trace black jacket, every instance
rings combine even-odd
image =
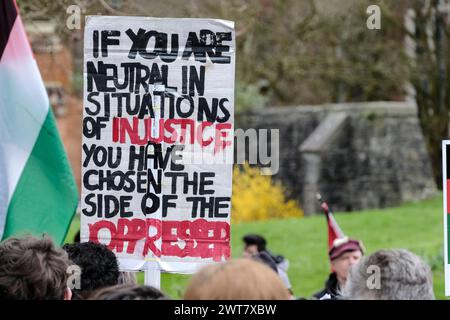
[[[313,297],[317,298],[318,299],[329,299],[334,300],[339,298],[340,297],[339,292],[340,288],[336,273],[335,274],[334,272],[330,274],[328,279],[325,284],[325,288],[322,290],[314,294]]]
[[[256,256],[255,254],[254,259],[259,261],[265,264],[277,273],[278,273],[277,266],[275,261],[271,255],[267,252],[265,251],[260,251]]]

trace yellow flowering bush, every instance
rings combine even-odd
[[[240,167],[236,166],[233,171],[233,185],[232,208],[231,218],[232,222],[239,222],[261,220],[276,218],[299,217],[303,216],[303,212],[295,200],[288,200],[285,195],[285,190],[280,182],[272,180],[272,176],[268,175],[261,175],[259,167],[250,167],[247,163]]]

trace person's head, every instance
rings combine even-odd
[[[210,265],[202,269],[193,276],[183,297],[188,300],[288,300],[290,297],[288,291],[282,281],[276,273],[264,264],[247,258],[242,258],[218,264]]]
[[[68,257],[65,251],[55,246],[52,240],[46,236],[39,238],[29,236],[22,238],[10,238],[0,243],[0,300],[6,299],[23,300],[70,300],[72,294],[67,284],[68,276],[67,270],[70,264]]]
[[[89,300],[168,300],[169,298],[159,290],[154,287],[134,284],[124,284],[122,285],[117,285],[100,289],[94,292],[89,298]]]
[[[434,297],[431,271],[427,264],[414,254],[406,250],[399,249],[395,250],[380,250],[362,259],[360,263],[351,269],[346,285],[342,291],[343,297],[347,299],[382,300],[433,300]]]
[[[75,299],[81,299],[85,298],[95,290],[105,287],[116,285],[118,284],[119,274],[118,262],[113,252],[108,249],[105,245],[91,242],[80,243],[66,244],[63,248],[68,254],[71,261],[80,267],[81,271],[80,289],[73,289]]]
[[[340,284],[344,284],[346,282],[349,270],[351,267],[359,262],[362,256],[364,251],[363,246],[361,242],[357,240],[347,238],[335,239],[332,247],[329,252],[329,256],[331,264],[332,269],[336,274],[338,280]]]
[[[262,251],[265,251],[267,242],[266,241],[262,236],[255,234],[249,234],[245,236],[242,239],[244,243],[244,250],[243,255],[246,257],[250,257],[255,255]]]

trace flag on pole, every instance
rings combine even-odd
[[[0,5],[0,240],[14,235],[27,234],[39,235],[46,233],[52,236],[57,243],[63,241],[76,208],[78,196],[74,178],[62,144],[50,106],[48,97],[22,23],[15,0],[1,0]]]
[[[445,294],[447,297],[450,296],[450,140],[442,140],[442,161],[443,193],[443,210],[444,244],[444,268],[445,290]]]
[[[360,251],[363,255],[365,250],[362,242],[358,240],[347,237],[339,226],[333,215],[331,210],[326,202],[322,198],[320,194],[317,194],[317,198],[323,210],[327,220],[328,234],[328,253],[330,261],[336,259],[344,253],[351,251]],[[331,267],[331,272],[334,272],[332,265]]]
[[[334,217],[328,205],[322,198],[320,194],[317,194],[317,198],[326,216],[328,228],[328,248],[329,252],[331,250],[336,239],[341,239],[345,237],[345,236]]]

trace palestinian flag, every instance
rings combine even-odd
[[[52,236],[55,241],[61,243],[64,239],[77,205],[77,191],[73,175],[62,144],[50,106],[47,94],[22,24],[17,5],[14,0],[0,0],[0,7],[0,238],[4,239],[14,235],[28,234],[39,235],[46,233]]]
[[[443,191],[443,209],[444,231],[444,256],[445,294],[446,296],[450,296],[450,218],[450,171],[450,140],[442,140],[442,173],[443,183],[442,187]]]
[[[328,230],[328,250],[332,250],[331,249],[335,240],[338,239],[344,238],[345,236],[334,217],[331,210],[328,205],[322,198],[320,194],[317,194],[317,198],[324,213],[326,217]]]
[[[444,179],[444,184],[443,189],[446,194],[446,224],[447,230],[446,228],[447,248],[447,259],[448,259],[447,263],[450,264],[450,221],[449,217],[450,213],[450,160],[450,141],[443,141],[443,146],[442,151],[444,155],[445,162],[443,163],[444,167],[443,169]]]

